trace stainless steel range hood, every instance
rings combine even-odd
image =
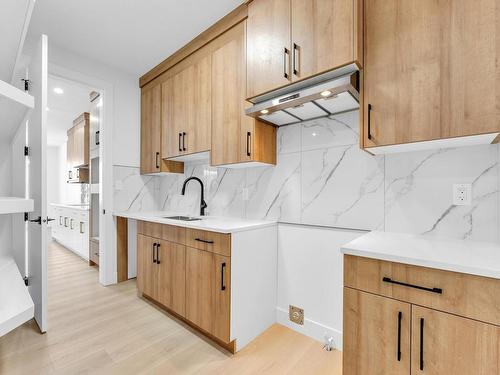
[[[247,115],[278,126],[287,125],[311,119],[329,116],[335,114],[352,110],[359,108],[359,73],[356,65],[353,64],[328,72],[252,99],[254,105],[246,110]]]

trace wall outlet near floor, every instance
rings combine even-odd
[[[471,203],[472,189],[472,185],[470,184],[454,184],[453,187],[453,204],[456,205],[470,205]]]
[[[289,319],[290,321],[300,325],[304,325],[304,310],[300,308],[290,305],[289,308]]]

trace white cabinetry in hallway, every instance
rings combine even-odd
[[[88,206],[66,205],[53,204],[54,219],[55,219],[52,225],[52,238],[87,261],[89,257],[89,233],[88,229],[89,223],[89,213]]]

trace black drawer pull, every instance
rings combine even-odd
[[[100,131],[96,131],[95,134],[95,145],[100,145],[100,139],[99,141],[100,135]]]
[[[226,264],[224,261],[221,266],[221,289],[223,292],[226,288],[225,283],[225,272]]]
[[[182,134],[182,151],[186,151],[187,149],[185,145],[185,138],[187,134],[188,133],[184,132]]]
[[[178,144],[179,151],[182,151],[182,145],[181,147],[182,137],[182,133],[179,133],[179,137]]]
[[[156,169],[159,169],[160,167],[159,161],[159,157],[160,153],[158,152],[156,152],[155,157],[155,165]]]
[[[153,263],[156,263],[156,257],[155,253],[157,244],[155,243],[153,244],[152,253]]]
[[[411,284],[406,283],[392,280],[391,278],[387,277],[383,277],[383,282],[385,282],[394,284],[408,287],[417,289],[431,292],[439,294],[442,294],[443,292],[441,288],[429,288]]]
[[[398,321],[397,346],[397,360],[400,361],[401,361],[401,329],[402,315],[402,311],[398,312]]]
[[[195,238],[195,240],[201,242],[209,244],[213,244],[214,242],[215,241],[208,240],[204,240],[199,238]]]
[[[422,317],[420,320],[420,362],[419,360],[420,370],[423,371],[424,369],[424,324],[424,320]]]

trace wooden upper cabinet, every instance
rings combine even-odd
[[[362,0],[254,0],[248,5],[247,66],[247,97],[252,98],[294,82],[355,62],[361,67],[362,59]]]
[[[247,25],[248,29],[247,40],[247,97],[250,98],[288,84],[291,82],[290,67],[290,56],[291,52],[290,39],[290,0],[254,0],[248,6],[248,14]]]
[[[500,67],[498,63],[500,51],[500,3],[496,0],[463,0],[445,1],[423,0],[419,1],[407,0],[366,0],[364,6],[364,63],[363,146],[369,147],[481,134],[500,131]]]
[[[354,21],[358,16],[358,1],[334,0],[291,0],[291,17],[292,80],[299,80],[352,62],[361,60],[356,47],[357,42],[356,25]]]
[[[89,113],[86,112],[73,121],[73,125],[71,133],[71,152],[72,166],[76,168],[84,166],[88,166],[89,162]],[[68,133],[68,139],[70,134]]]
[[[435,375],[448,374],[475,375],[500,374],[500,327],[461,317],[413,305],[412,310],[412,374],[422,374]]]
[[[175,156],[186,154],[191,154],[210,150],[211,112],[211,61],[210,54],[205,53],[203,57],[195,56],[182,71],[179,72],[172,77],[172,99],[164,99],[167,100],[172,100],[172,115],[171,119],[176,142],[172,141],[172,146],[168,151]]]
[[[161,85],[156,85],[151,88],[142,90],[141,97],[141,174],[160,172],[161,148],[161,139],[160,135],[161,131],[161,102],[162,98]]]
[[[343,360],[343,375],[383,374],[388,375],[410,375],[410,337],[411,305],[406,303],[344,287],[344,297]]]
[[[245,31],[246,23],[242,22],[222,36],[221,46],[212,53],[212,104],[211,165],[221,165],[255,161],[272,164],[276,164],[276,130],[273,126],[265,124],[245,115],[246,100],[244,100],[246,89]]]

